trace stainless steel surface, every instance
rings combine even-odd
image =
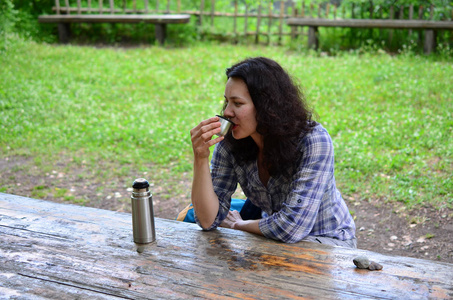
[[[132,212],[133,238],[135,243],[142,244],[150,243],[156,240],[154,219],[153,208],[152,195],[149,189],[149,182],[142,178],[134,180],[132,195],[131,194]]]
[[[221,131],[216,135],[220,136],[224,136],[227,135],[230,130],[234,125],[234,123],[233,122],[229,120],[224,117],[217,115],[218,118],[219,116],[219,121],[221,124]]]

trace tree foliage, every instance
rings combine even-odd
[[[14,6],[11,0],[0,0],[0,35],[4,34],[7,32],[11,31],[14,26],[15,23],[17,18],[17,12],[14,8]]]

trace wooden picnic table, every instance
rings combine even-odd
[[[453,264],[404,257],[390,256],[362,250],[328,246],[314,243],[302,242],[295,244],[285,244],[247,233],[223,228],[208,232],[201,230],[197,225],[170,220],[155,218],[156,242],[145,245],[134,244],[132,236],[131,214],[73,205],[56,203],[0,193],[0,298],[23,299],[192,299],[196,298],[219,299],[235,298],[240,299],[408,299],[453,298]],[[372,271],[356,268],[352,258],[362,254],[383,265],[382,271]]]

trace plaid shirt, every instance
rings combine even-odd
[[[208,230],[216,228],[226,217],[230,208],[231,198],[239,183],[246,197],[254,204],[262,209],[262,218],[259,222],[259,228],[266,237],[289,243],[295,243],[308,236],[323,236],[336,238],[342,240],[347,240],[355,237],[355,224],[343,199],[336,187],[334,175],[334,154],[332,141],[328,132],[319,124],[313,128],[312,132],[304,136],[299,142],[300,158],[295,162],[292,179],[282,175],[270,178],[266,188],[259,178],[256,160],[240,165],[230,152],[226,143],[222,141],[216,145],[211,162],[211,173],[215,192],[219,199],[220,204],[218,214],[213,224]]]

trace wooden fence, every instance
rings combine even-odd
[[[397,0],[394,5],[384,6],[374,5],[372,1],[358,3],[341,4],[341,0],[335,0],[321,4],[308,1],[277,1],[265,0],[253,2],[241,0],[201,0],[194,6],[193,1],[177,0],[152,1],[146,0],[85,0],[87,6],[82,8],[79,0],[77,0],[77,6],[70,5],[68,0],[60,0],[54,10],[63,13],[78,13],[82,12],[103,13],[107,12],[114,13],[166,13],[189,14],[197,17],[197,24],[201,30],[202,34],[208,34],[222,36],[236,41],[240,38],[247,37],[254,37],[254,42],[259,43],[261,37],[266,37],[265,43],[271,43],[271,37],[275,37],[277,44],[281,44],[284,38],[293,39],[306,34],[303,28],[291,27],[286,25],[286,19],[290,17],[322,18],[333,19],[394,19],[453,20],[453,7],[449,6],[442,7],[415,5],[397,5]],[[391,42],[394,30],[387,30],[388,38]],[[413,30],[406,30],[410,36]],[[449,40],[453,36],[449,31]]]

